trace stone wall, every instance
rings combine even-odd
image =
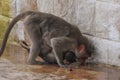
[[[119,24],[120,18],[120,0],[10,0],[11,4],[12,4],[10,8],[11,8],[10,14],[13,18],[16,14],[29,10],[39,11],[44,12],[51,13],[58,16],[63,18],[69,22],[73,24],[78,26],[81,31],[81,32],[86,33],[92,34],[94,36],[88,36],[94,43],[97,48],[97,50],[96,55],[94,60],[98,62],[100,62],[108,64],[120,66],[120,22]],[[22,25],[23,21],[19,22],[17,27],[15,27],[15,31],[16,35],[15,39],[22,39],[24,40],[23,23]],[[0,2],[0,7],[1,5],[1,0]],[[1,11],[1,7],[0,10]],[[1,12],[0,13],[1,15]]]

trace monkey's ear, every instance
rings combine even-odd
[[[78,49],[79,53],[83,53],[85,50],[86,49],[84,44],[81,44]]]

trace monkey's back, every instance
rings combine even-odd
[[[30,30],[31,29],[34,29],[36,26],[37,31],[36,29],[36,31],[33,32],[37,32],[38,29],[39,31],[40,30],[42,36],[45,32],[47,32],[51,33],[49,34],[49,38],[48,41],[50,41],[50,39],[56,37],[60,37],[64,36],[69,37],[75,39],[76,39],[76,40],[80,45],[82,35],[80,31],[76,26],[72,25],[63,19],[54,15],[46,13],[38,12],[34,12],[34,13],[27,17],[27,19],[25,21],[25,25],[26,27],[30,27],[31,26]]]

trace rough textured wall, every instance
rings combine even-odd
[[[11,18],[15,16],[17,11],[16,10],[16,0],[0,0],[0,39],[2,39],[5,31],[6,31],[6,29],[11,19]],[[9,38],[14,37],[17,38],[15,37],[17,33],[15,35],[14,32],[13,30],[11,34],[15,36],[12,36]],[[16,26],[15,29],[17,29]],[[11,40],[12,40],[12,39],[11,38]]]
[[[2,38],[5,30],[6,30],[6,26],[7,26],[10,20],[10,13],[9,15],[10,7],[9,6],[10,2],[9,1],[11,0],[0,0],[0,40]]]
[[[16,16],[14,15],[28,10],[32,10],[44,12],[51,13],[58,16],[63,18],[69,22],[73,24],[77,25],[82,32],[86,32],[91,34],[95,36],[89,36],[91,40],[93,40],[97,48],[97,54],[95,58],[95,61],[101,62],[109,64],[116,65],[120,66],[120,22],[120,0],[11,0],[11,4],[12,10],[11,9],[12,16]],[[14,38],[18,39],[25,39],[22,25],[23,27],[22,20],[19,24],[18,22],[18,27],[15,28],[16,36],[18,36]]]

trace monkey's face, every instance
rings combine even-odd
[[[86,52],[86,48],[85,45],[81,44],[83,45],[80,45],[77,49],[75,53],[77,58],[76,59],[78,62],[83,63],[84,63],[87,58],[89,57]]]
[[[77,58],[82,58],[80,57],[84,56],[85,52],[86,54],[86,49],[85,45],[81,44],[75,51],[75,54]]]

